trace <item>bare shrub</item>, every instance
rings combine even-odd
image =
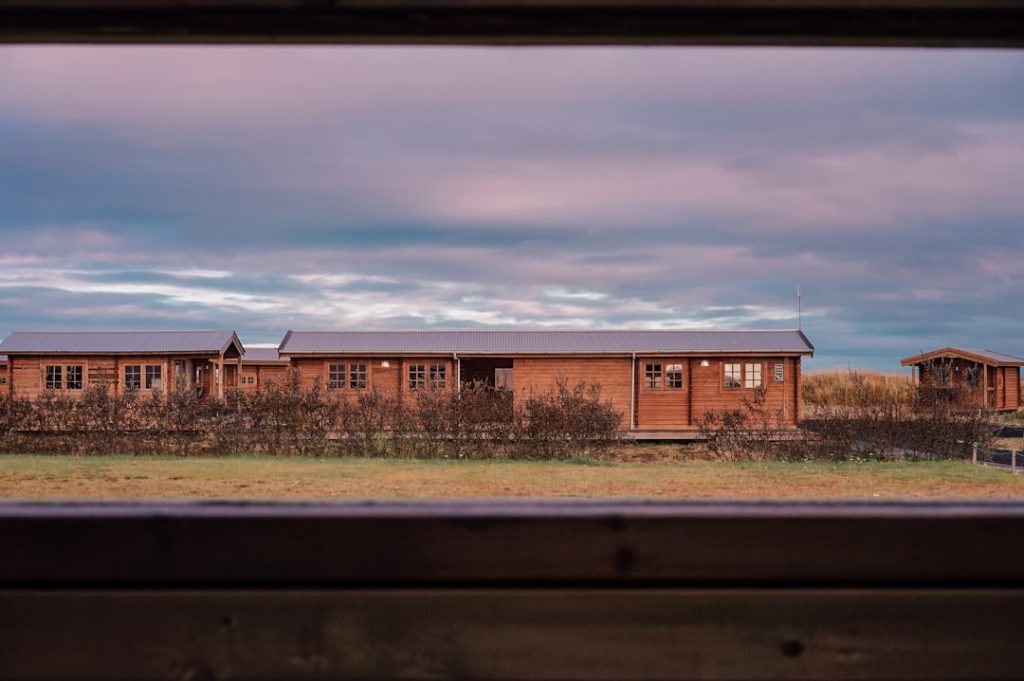
[[[530,395],[523,402],[521,414],[517,414],[520,422],[515,440],[514,455],[522,457],[570,458],[601,454],[620,440],[621,413],[614,410],[611,404],[601,400],[599,385],[590,385],[580,382],[570,387],[565,379],[557,379],[555,390],[537,395]]]

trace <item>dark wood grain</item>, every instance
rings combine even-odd
[[[1018,540],[1024,521],[1024,503],[806,503],[780,502],[734,503],[576,502],[364,502],[292,504],[190,502],[78,504],[0,503],[0,584],[280,584],[578,583],[643,584],[1024,584],[1024,549]]]
[[[1024,590],[970,592],[955,590],[557,590],[155,591],[0,591],[0,677],[24,679],[144,678],[149,679],[436,679],[1006,679],[1019,678],[1024,665],[1024,649],[1015,638],[1024,601]]]
[[[389,43],[530,44],[755,44],[1024,46],[1024,6],[1017,0],[672,0],[413,0],[6,0],[0,3],[0,42],[201,43]]]

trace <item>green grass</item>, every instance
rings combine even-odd
[[[118,498],[183,497],[196,498],[529,497],[702,498],[993,498],[1024,497],[1024,476],[962,462],[810,462],[794,463],[656,462],[632,463],[601,461],[455,461],[346,458],[323,459],[258,456],[207,457],[199,458],[102,456],[84,457],[0,455],[0,496],[7,498]]]

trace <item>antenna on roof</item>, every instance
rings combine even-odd
[[[801,289],[798,283],[796,293],[797,293],[798,313],[798,330],[802,330],[802,294]]]

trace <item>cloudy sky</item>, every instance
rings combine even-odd
[[[794,328],[797,284],[804,290],[804,328],[819,350],[809,369],[850,365],[897,370],[899,357],[938,345],[984,346],[1024,356],[1024,52],[1003,51],[746,49],[244,48],[26,47],[0,47],[0,331],[52,328],[235,328],[247,344],[277,343],[286,328]]]

